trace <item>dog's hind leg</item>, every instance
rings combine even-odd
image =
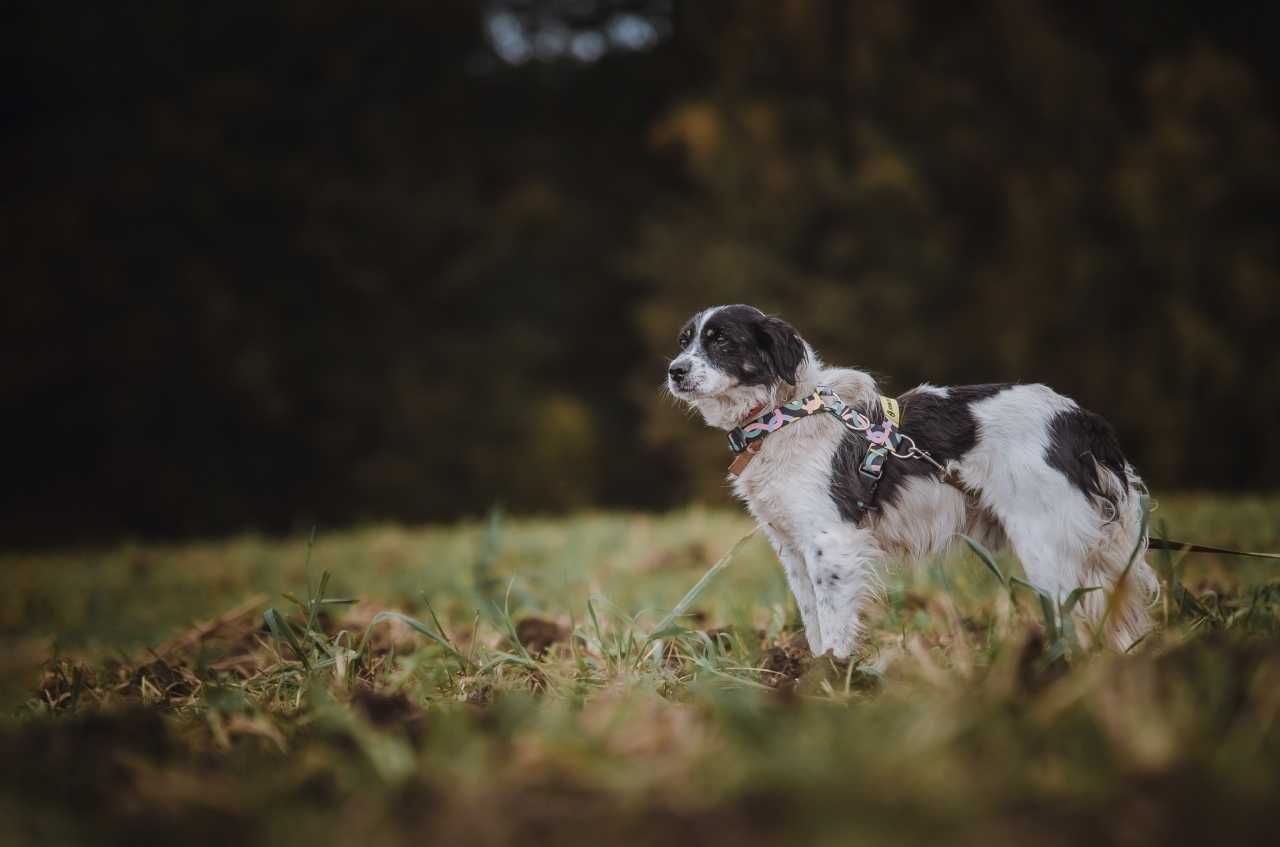
[[[817,616],[823,639],[822,643],[814,649],[815,654],[831,651],[836,658],[845,659],[853,652],[862,630],[862,605],[879,587],[875,566],[884,555],[870,531],[847,525],[818,532],[806,546],[805,555],[816,599]]]
[[[1122,584],[1117,584],[1138,541],[1140,515],[1133,510],[1140,508],[1135,497],[1121,502],[1122,516],[1108,525],[1096,507],[1078,491],[1062,491],[1055,509],[1004,505],[1000,518],[1029,581],[1061,602],[1076,588],[1098,588],[1084,596],[1075,610],[1078,632],[1084,642],[1091,642],[1100,625],[1104,642],[1121,651],[1132,645],[1150,627],[1147,609],[1156,589],[1154,574],[1139,557]]]
[[[1038,514],[1006,514],[1001,517],[1012,547],[1022,566],[1028,581],[1058,601],[1064,601],[1073,589],[1084,586],[1084,564],[1087,548],[1081,542],[1078,535],[1065,526],[1059,513],[1047,511]]]
[[[821,654],[823,639],[817,608],[814,585],[802,554],[796,547],[766,527],[766,533],[769,537],[777,554],[798,607],[810,650],[815,655]]]
[[[1116,506],[1114,519],[1104,525],[1102,539],[1089,553],[1086,563],[1086,579],[1090,584],[1103,586],[1104,590],[1092,593],[1081,602],[1082,635],[1089,638],[1100,635],[1105,644],[1125,652],[1153,627],[1150,610],[1159,593],[1159,585],[1155,571],[1145,562],[1146,539],[1142,532],[1142,504],[1136,490],[1122,491],[1112,478],[1103,477],[1110,484]]]

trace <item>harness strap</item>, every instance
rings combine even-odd
[[[846,428],[863,436],[869,443],[858,471],[869,480],[867,503],[860,502],[859,507],[865,510],[874,508],[875,492],[889,457],[924,459],[945,475],[945,469],[926,452],[917,447],[912,439],[899,429],[902,418],[901,407],[895,399],[880,394],[879,399],[884,420],[874,423],[863,413],[845,404],[836,392],[825,386],[818,386],[812,394],[783,404],[728,433],[729,446],[735,456],[728,473],[736,477],[744,471],[760,448],[762,440],[770,434],[795,421],[824,412],[833,414],[840,419]]]
[[[825,412],[834,414],[851,427],[861,432],[867,432],[873,425],[865,415],[845,405],[835,392],[824,386],[819,386],[812,394],[783,404],[730,431],[728,437],[730,449],[736,454],[744,452],[749,445],[764,438],[796,420]],[[901,415],[898,401],[881,395],[880,402],[887,420],[884,425],[900,425]]]
[[[735,428],[728,433],[730,449],[736,454],[742,453],[753,443],[761,440],[768,435],[797,420],[829,410],[823,400],[823,392],[831,393],[829,389],[819,388],[809,396],[788,402],[765,413],[746,424]]]

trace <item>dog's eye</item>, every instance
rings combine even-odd
[[[678,339],[678,343],[681,349],[687,346],[691,339],[691,330],[686,330],[681,333]]]

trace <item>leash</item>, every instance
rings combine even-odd
[[[1270,553],[1246,551],[1241,551],[1228,548],[1196,544],[1169,539],[1149,537],[1147,547],[1151,550],[1159,550],[1180,551],[1192,553],[1207,553],[1274,560],[1280,560],[1280,553]]]

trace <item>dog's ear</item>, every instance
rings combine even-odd
[[[797,372],[806,355],[805,346],[796,330],[787,323],[779,318],[769,316],[761,319],[756,326],[756,335],[766,363],[777,377],[791,385],[796,385]]]

